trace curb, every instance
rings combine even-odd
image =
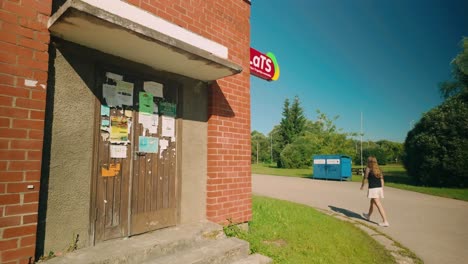
[[[323,213],[334,217],[340,220],[348,222],[354,225],[366,233],[385,248],[395,259],[397,264],[422,264],[423,262],[417,255],[410,250],[399,243],[387,235],[380,231],[375,227],[369,225],[361,221],[353,219],[347,216],[334,212],[322,209],[316,208],[315,209]]]

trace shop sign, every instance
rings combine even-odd
[[[251,74],[268,81],[275,81],[279,78],[280,70],[276,58],[274,54],[270,52],[264,54],[255,49],[250,48],[250,70]]]

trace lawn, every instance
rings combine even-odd
[[[253,253],[259,253],[271,257],[277,263],[307,264],[312,263],[395,263],[395,260],[385,248],[361,230],[350,223],[339,220],[331,216],[321,213],[310,207],[290,202],[263,197],[253,196],[253,218],[249,225],[249,233],[240,232],[236,226],[226,228],[226,234],[236,234],[241,238],[250,242],[250,246]]]
[[[443,197],[461,200],[468,201],[468,188],[444,188],[417,186],[407,174],[403,166],[398,164],[393,164],[391,165],[386,165],[380,166],[383,172],[385,177],[386,186],[417,192]],[[287,169],[275,168],[274,165],[262,164],[252,164],[252,174],[260,174],[284,176],[295,177],[312,177],[312,168],[304,169]],[[363,178],[359,175],[352,175],[352,181],[360,182]]]
[[[275,175],[278,176],[300,177],[311,177],[312,175],[312,168],[304,169],[291,169],[277,168],[276,165],[270,164],[252,164],[252,173],[255,174]]]

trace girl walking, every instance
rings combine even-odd
[[[368,183],[368,198],[370,198],[370,204],[368,213],[363,213],[363,217],[367,220],[369,220],[373,212],[374,205],[376,206],[384,222],[378,224],[379,226],[388,227],[389,225],[383,205],[381,203],[380,199],[384,197],[383,186],[384,188],[384,178],[382,173],[378,165],[376,157],[371,156],[368,159],[367,165],[360,189],[362,190],[367,179]]]

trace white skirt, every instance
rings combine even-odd
[[[368,193],[367,197],[370,198],[384,198],[384,193],[383,188],[379,187],[381,188],[374,188],[368,189]]]

